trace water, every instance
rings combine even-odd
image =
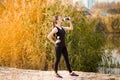
[[[99,73],[112,74],[120,74],[120,68],[109,68],[103,67],[99,67]]]
[[[118,50],[111,50],[113,51],[109,50],[105,50],[105,53],[102,58],[102,63],[99,65],[103,65],[102,66],[98,68],[98,70],[100,73],[111,74],[120,74],[120,53],[118,53]]]

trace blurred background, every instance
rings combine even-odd
[[[66,32],[66,45],[69,52],[69,56],[72,69],[76,71],[95,72],[103,73],[116,74],[120,74],[120,0],[66,0],[0,0],[0,66],[3,67],[10,67],[26,69],[49,70],[53,70],[54,61],[55,55],[54,49],[54,45],[49,42],[46,37],[51,30],[53,25],[52,24],[54,16],[57,15],[64,17],[70,16],[72,20],[74,28],[74,29],[75,30]],[[59,69],[64,70],[66,70],[66,66],[63,57],[62,58],[59,65]],[[62,25],[65,26],[69,26],[67,22],[63,22]]]

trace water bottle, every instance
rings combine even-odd
[[[70,20],[70,17],[66,17],[61,20],[63,21]]]

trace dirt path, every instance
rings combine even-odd
[[[105,74],[93,73],[81,72],[75,71],[78,75],[79,73],[79,77],[71,77],[67,71],[59,71],[59,74],[64,78],[62,79],[54,77],[54,72],[52,71],[47,71],[33,70],[27,70],[12,68],[1,68],[0,66],[0,80],[120,80],[120,75],[115,75]]]

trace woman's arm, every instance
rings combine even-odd
[[[48,39],[48,41],[49,39],[51,43],[52,42],[54,44],[56,44],[56,40],[55,42],[52,37],[53,37],[54,34],[58,32],[59,31],[55,28],[53,28],[53,30],[49,33],[47,37]]]
[[[63,27],[64,30],[73,30],[73,26],[71,20],[69,21],[70,27]]]

